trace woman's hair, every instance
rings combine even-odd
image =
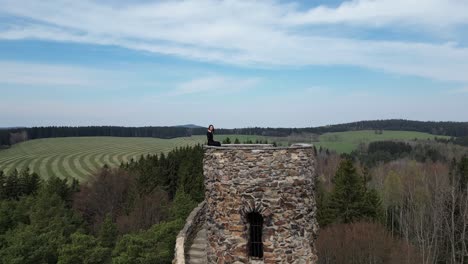
[[[211,124],[208,126],[208,130],[211,128],[209,127],[213,127],[212,132],[216,131],[215,130],[214,126]]]

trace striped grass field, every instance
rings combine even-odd
[[[141,155],[152,154],[166,153],[177,147],[181,147],[190,145],[203,144],[206,142],[206,136],[200,135],[201,136],[183,137],[171,139],[122,137],[81,137],[49,138],[32,140],[13,145],[10,149],[0,150],[0,169],[7,173],[14,169],[20,170],[29,167],[30,170],[36,172],[43,178],[47,178],[53,175],[63,178],[75,178],[81,181],[85,180],[94,172],[106,164],[112,167],[120,165],[120,163],[139,158]],[[251,140],[255,141],[258,137],[254,136],[236,135],[218,135],[214,138],[221,141],[228,136],[233,140],[237,137],[240,141]]]
[[[144,138],[100,137],[77,137],[59,138],[37,139],[24,142],[14,145],[10,149],[0,150],[0,170],[7,172],[15,168],[19,170],[29,167],[31,171],[38,173],[42,177],[48,178],[53,175],[68,178],[72,177],[80,180],[84,180],[92,173],[105,164],[112,166],[117,166],[122,162],[126,162],[132,158],[136,159],[142,155],[151,154],[166,153],[177,147],[192,145],[204,142],[205,137],[200,136],[171,139]]]
[[[27,167],[45,178],[53,175],[64,178],[75,178],[81,181],[85,180],[94,172],[105,164],[111,166],[117,166],[121,163],[148,154],[166,153],[175,148],[190,145],[202,144],[206,142],[206,136],[183,137],[172,139],[144,138],[104,137],[79,137],[36,139],[17,144],[8,149],[0,150],[0,169],[7,173],[14,169],[20,170]],[[372,131],[351,131],[347,132],[327,133],[314,138],[308,137],[291,139],[287,138],[278,138],[249,135],[215,135],[215,139],[221,141],[228,136],[233,143],[236,137],[242,142],[249,140],[254,142],[258,139],[262,140],[266,139],[270,142],[276,141],[280,145],[285,146],[299,141],[312,144],[334,150],[340,153],[349,152],[357,148],[360,143],[367,143],[379,140],[403,140],[424,139],[433,139],[434,135],[416,132],[398,131],[385,131],[381,134],[376,134]]]

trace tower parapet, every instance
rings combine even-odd
[[[205,146],[205,152],[203,168],[205,178],[206,224],[208,240],[207,251],[208,263],[316,263],[317,259],[315,247],[315,241],[318,230],[318,225],[316,219],[316,206],[314,193],[315,163],[312,146],[304,144],[297,144],[290,147],[276,147],[266,144],[248,145],[234,144],[221,147]]]

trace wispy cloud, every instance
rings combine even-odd
[[[303,12],[293,11],[286,15],[285,22],[298,25],[327,24],[349,24],[364,27],[370,27],[401,26],[446,28],[468,23],[468,2],[456,0],[356,0],[344,2],[337,7],[332,8],[324,6],[315,7]]]
[[[4,61],[0,61],[0,83],[20,85],[32,85],[39,86],[43,85],[54,86],[86,86],[91,84],[93,77],[96,77],[97,73],[92,71],[77,67],[59,65],[41,64],[14,62]]]
[[[349,38],[345,32],[331,36],[311,30],[310,26],[326,24],[339,26],[343,24],[364,29],[371,27],[400,27],[429,30],[442,27],[448,30],[454,30],[468,24],[468,5],[466,1],[452,0],[360,0],[348,1],[336,7],[319,6],[304,10],[299,8],[299,4],[274,1],[225,1],[205,0],[163,1],[125,4],[119,1],[102,3],[87,0],[77,1],[54,0],[48,1],[22,0],[0,0],[0,14],[4,17],[23,18],[13,20],[3,19],[3,26],[0,30],[0,39],[40,39],[108,45],[117,45],[125,48],[177,56],[189,59],[237,65],[247,67],[282,67],[312,65],[350,65],[399,74],[411,75],[440,80],[468,82],[468,48],[453,43],[453,39],[442,39],[438,42],[417,42],[413,40],[385,41],[366,38]],[[462,35],[467,33],[456,31]]]
[[[254,88],[258,84],[260,80],[256,78],[245,78],[247,79],[229,77],[221,76],[213,76],[211,77],[207,77],[194,79],[180,84],[174,90],[169,93],[169,95],[176,95],[199,94],[212,93],[216,94],[223,93],[228,93],[237,92],[242,90]]]
[[[468,94],[468,87],[464,87],[464,88],[455,89],[448,91],[452,94]]]
[[[129,87],[136,84],[140,87],[161,87],[162,85],[156,81],[152,80],[140,79],[132,72],[112,69],[98,69],[89,67],[59,64],[22,62],[14,61],[0,61],[0,84],[17,85],[23,87],[49,87],[70,88],[98,90],[115,90]]]

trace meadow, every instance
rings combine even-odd
[[[366,144],[374,141],[397,140],[407,141],[418,140],[432,140],[436,137],[445,139],[450,138],[445,136],[437,136],[427,133],[408,131],[384,131],[380,134],[375,133],[373,130],[364,130],[360,131],[352,131],[344,132],[326,133],[319,136],[318,142],[313,142],[314,145],[332,150],[334,150],[339,153],[349,153],[354,150],[357,149],[360,144]]]
[[[112,166],[117,166],[121,163],[148,154],[166,153],[175,148],[190,145],[202,144],[206,142],[206,138],[203,134],[199,136],[181,137],[172,139],[111,137],[78,137],[52,138],[31,140],[14,145],[10,149],[0,150],[0,169],[7,173],[15,168],[19,170],[27,168],[45,178],[55,175],[60,177],[75,178],[81,181],[86,179],[94,172],[105,164]],[[254,142],[258,140],[276,142],[280,145],[285,146],[297,142],[304,142],[313,144],[318,147],[327,148],[342,153],[348,153],[355,149],[362,143],[367,143],[380,140],[420,140],[433,139],[434,135],[418,132],[396,131],[385,131],[381,134],[377,134],[373,131],[351,131],[347,132],[328,133],[318,136],[299,136],[279,138],[250,135],[216,135],[214,139],[222,141],[228,136],[233,143],[236,137],[241,142],[249,140]]]
[[[206,142],[206,136],[194,136],[190,137],[182,137],[171,139],[147,138],[125,137],[71,137],[39,139],[32,140],[13,145],[10,149],[0,150],[0,169],[7,173],[16,168],[19,170],[29,167],[30,170],[37,173],[42,177],[47,178],[53,175],[61,177],[71,178],[72,177],[80,180],[85,180],[94,172],[105,164],[112,166],[118,166],[122,162],[126,162],[133,158],[136,159],[142,155],[153,154],[166,153],[177,147],[191,145],[202,144]],[[233,137],[232,135],[217,136],[219,140],[225,137],[233,138],[237,137],[241,140],[255,140],[256,136],[250,136],[238,135]]]
[[[281,145],[286,146],[295,143],[309,143],[315,145],[318,149],[320,147],[341,153],[349,153],[358,148],[360,144],[367,144],[374,141],[397,140],[405,141],[424,140],[432,140],[436,137],[446,139],[450,137],[444,136],[438,136],[426,133],[409,131],[382,131],[381,133],[377,133],[373,130],[362,130],[358,131],[336,132],[329,133],[325,133],[321,135],[307,134],[302,134],[285,137],[263,137],[270,141],[274,141]]]

